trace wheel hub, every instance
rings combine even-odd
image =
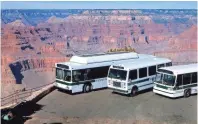
[[[86,86],[86,91],[89,91],[89,85]]]

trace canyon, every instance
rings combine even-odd
[[[24,88],[28,89],[45,84],[51,81],[56,76],[53,68],[55,63],[68,61],[72,55],[79,55],[93,53],[106,52],[111,49],[129,47],[134,48],[137,53],[146,53],[158,56],[170,58],[174,64],[181,64],[197,62],[197,10],[2,10],[1,27],[1,74],[2,96],[6,96],[17,90],[20,90]],[[43,75],[40,79],[38,75]]]

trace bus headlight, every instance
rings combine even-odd
[[[108,84],[111,85],[112,85],[112,81],[110,80],[108,80]]]
[[[126,84],[127,83],[123,83],[124,88]]]

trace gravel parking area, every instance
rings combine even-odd
[[[120,123],[129,124],[197,124],[197,95],[194,95],[188,98],[183,98],[172,99],[162,96],[154,94],[152,91],[148,91],[141,93],[137,96],[133,97],[129,97],[118,94],[112,93],[112,91],[108,89],[100,90],[89,93],[84,94],[70,95],[64,92],[56,90],[49,94],[36,104],[42,106],[41,109],[32,114],[30,119],[25,122],[27,124],[35,124],[33,123],[42,124],[76,124],[81,124],[79,123],[87,124],[91,124],[93,123],[98,124],[102,123],[115,124],[122,124]]]

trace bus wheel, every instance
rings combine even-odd
[[[132,97],[137,95],[138,89],[136,86],[132,88],[130,95]]]
[[[83,92],[86,93],[91,91],[92,89],[92,88],[91,84],[84,84],[83,88]]]
[[[190,90],[191,89],[186,89],[184,92],[184,97],[186,98],[190,96],[191,95]]]

